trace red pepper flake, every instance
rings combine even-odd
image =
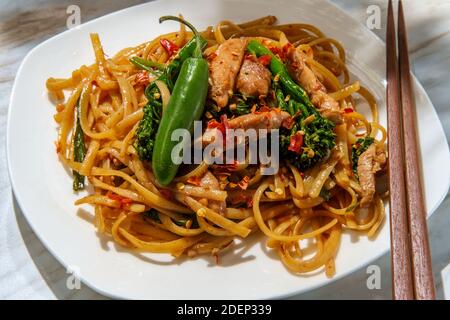
[[[173,198],[173,194],[171,190],[167,189],[161,189],[160,192],[163,197],[169,200],[172,200]]]
[[[282,126],[287,129],[291,129],[293,126],[295,122],[294,119],[294,117],[289,117],[284,120],[283,119]]]
[[[137,72],[135,80],[136,84],[136,85],[141,86],[147,86],[149,83],[149,76],[147,71],[143,70],[142,70],[138,72]]]
[[[221,123],[214,119],[212,120],[210,120],[207,125],[207,128],[210,129],[216,128],[220,127]]]
[[[254,61],[255,60],[255,56],[254,55],[250,53],[246,53],[244,56],[244,60],[250,60]]]
[[[179,47],[176,44],[169,40],[165,38],[161,38],[160,41],[161,46],[165,49],[169,56],[170,57],[175,53],[179,51]]]
[[[285,45],[284,45],[282,49],[283,55],[287,56],[289,52],[292,49],[290,48],[294,48],[292,44],[288,43]]]
[[[193,177],[188,178],[186,182],[188,183],[196,186],[200,186],[201,182],[201,178],[197,176],[193,176]]]
[[[239,164],[238,163],[235,159],[234,162],[231,164],[219,164],[213,165],[213,168],[218,171],[216,172],[219,174],[226,174],[233,171],[237,171],[235,170],[237,169]]]
[[[302,172],[300,172],[300,175],[303,179],[305,176],[306,175]]]
[[[210,62],[216,58],[217,56],[218,55],[214,52],[210,54],[206,57],[206,59],[209,63]]]
[[[227,136],[227,129],[230,129],[230,127],[226,114],[222,114],[220,120],[222,121],[218,122],[218,121],[214,119],[209,121],[207,125],[207,128],[210,129],[216,128],[221,132],[223,140],[223,144],[227,143],[226,142]]]
[[[283,52],[282,51],[279,47],[269,47],[269,49],[273,54],[278,55]]]
[[[246,203],[247,207],[249,208],[253,206],[253,201],[252,197],[244,194],[240,194],[232,198],[231,199],[231,204],[235,206],[241,204]]]
[[[288,148],[289,151],[292,151],[298,154],[302,153],[301,152],[301,148],[303,144],[303,134],[299,132],[296,132],[290,139],[290,144]]]
[[[344,111],[346,113],[351,113],[355,111],[351,108],[345,108]]]
[[[263,105],[263,107],[262,105],[258,111],[254,111],[255,114],[265,113],[266,112],[270,112],[271,110],[271,108],[269,106],[265,105]]]
[[[106,196],[111,199],[119,202],[120,206],[120,208],[123,208],[129,206],[133,201],[133,200],[119,195],[111,192],[107,192]]]
[[[258,62],[265,66],[268,66],[270,64],[272,57],[269,55],[263,55],[258,58]]]
[[[250,178],[248,177],[250,176],[244,176],[244,177],[238,184],[238,185],[242,190],[246,190],[248,186]]]
[[[281,60],[285,60],[286,58],[286,54],[283,49],[284,48],[274,47],[269,47],[269,50],[274,54],[278,56]]]

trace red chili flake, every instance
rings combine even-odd
[[[228,120],[226,114],[222,114],[224,115],[221,115],[220,122],[214,119],[209,121],[207,125],[207,128],[210,129],[216,128],[221,132],[223,140],[223,144],[225,144],[227,140],[227,129],[230,129],[230,124],[229,126]]]
[[[291,48],[293,48],[293,45],[289,43],[287,43],[287,44],[283,46],[282,51],[284,55],[287,55]]]
[[[200,186],[201,182],[201,178],[197,176],[193,176],[195,177],[191,177],[187,179],[187,183],[197,186]]]
[[[282,53],[282,50],[278,47],[269,47],[269,49],[272,53],[276,55]]]
[[[206,57],[206,60],[210,62],[216,58],[217,56],[218,55],[214,52],[210,54]]]
[[[123,208],[129,205],[133,202],[133,200],[119,195],[111,192],[108,192],[106,195],[107,197],[111,199],[119,202],[121,208]]]
[[[298,154],[302,153],[301,152],[301,148],[303,144],[303,134],[299,132],[296,132],[290,139],[290,144],[288,148],[289,151],[292,151]]]
[[[256,58],[253,54],[247,53],[244,55],[244,59],[247,60],[255,61],[256,59]]]
[[[276,47],[269,47],[269,50],[274,54],[278,56],[281,60],[285,60],[286,56],[286,54],[283,50],[282,48]]]
[[[149,79],[148,72],[144,70],[140,70],[136,75],[135,81],[137,86],[138,85],[147,86],[149,83]]]
[[[207,125],[208,130],[209,129],[217,128],[222,125],[219,123],[221,122],[216,121],[218,120],[213,119],[209,121]]]
[[[254,112],[256,114],[258,114],[271,111],[271,108],[269,106],[265,105],[261,106],[259,110]]]
[[[173,194],[171,190],[167,189],[161,189],[160,192],[163,197],[169,200],[172,200],[173,198]]]
[[[169,56],[170,58],[174,53],[178,52],[179,48],[176,44],[169,40],[165,38],[161,38],[160,41],[161,46],[165,49]]]
[[[305,174],[302,172],[300,172],[301,177],[304,178]]]
[[[218,174],[225,174],[236,170],[237,169],[239,164],[238,163],[235,159],[234,162],[231,164],[219,164],[213,165],[213,167],[216,171],[217,169]]]
[[[241,193],[231,199],[231,204],[235,206],[236,205],[242,204],[245,203],[247,204],[247,207],[252,207],[253,205],[252,197]]]
[[[291,129],[295,122],[293,117],[289,117],[287,118],[282,122],[282,126],[287,129]]]
[[[299,64],[296,62],[292,62],[291,65],[292,69],[299,69]]]
[[[223,125],[225,129],[229,129],[230,127],[230,126],[228,122],[227,116],[228,115],[224,114],[222,115],[221,116],[221,122]]]
[[[250,176],[245,176],[238,184],[238,185],[242,190],[246,190],[248,186],[250,178],[248,177]]]
[[[351,113],[355,111],[351,108],[345,108],[344,111],[346,113]]]
[[[263,55],[258,58],[258,62],[265,66],[268,66],[270,64],[272,57],[269,55]]]

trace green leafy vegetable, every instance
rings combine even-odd
[[[191,220],[192,222],[192,226],[191,224],[190,228],[199,228],[198,222],[195,216],[196,215],[182,214],[181,213],[182,218],[178,220],[172,219],[173,222],[177,225],[181,227],[186,227],[187,222]],[[162,223],[160,218],[159,213],[156,209],[153,208],[148,211],[144,213],[144,218],[153,220],[154,222],[158,223]]]
[[[74,162],[83,162],[86,152],[86,148],[84,140],[84,133],[81,127],[80,120],[80,101],[78,101],[76,108],[76,125],[74,137]],[[77,172],[78,171],[73,170],[74,181],[73,182],[73,190],[76,191],[84,189],[85,183],[85,177]]]
[[[358,178],[357,170],[358,160],[361,154],[365,152],[368,148],[369,146],[373,144],[374,140],[374,138],[369,136],[366,136],[366,137],[358,139],[354,145],[352,147],[352,165],[353,171],[356,177]]]
[[[140,69],[146,70],[147,71],[158,76],[160,76],[162,71],[166,68],[164,64],[148,60],[143,59],[139,57],[132,57],[130,60],[134,65]]]
[[[176,220],[172,219],[175,224],[182,227],[186,227],[187,222],[191,220],[192,221],[192,225],[189,227],[193,229],[198,228],[199,228],[199,225],[195,215],[191,215],[183,214],[183,218],[179,220]]]
[[[144,218],[147,218],[152,220],[158,223],[162,223],[161,222],[158,211],[156,209],[152,208],[144,213]]]
[[[328,202],[331,198],[331,194],[327,189],[323,187],[320,192],[319,195],[320,197],[324,199],[324,201]]]

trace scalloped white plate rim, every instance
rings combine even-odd
[[[321,272],[306,276],[297,276],[290,273],[268,254],[263,253],[259,242],[248,250],[257,258],[237,265],[210,267],[211,260],[200,259],[185,261],[181,264],[157,265],[108,244],[103,244],[95,234],[94,227],[75,214],[76,209],[72,204],[75,197],[71,191],[71,178],[58,162],[52,144],[56,137],[55,125],[51,117],[53,110],[45,94],[44,80],[50,76],[67,76],[68,71],[93,60],[86,30],[99,33],[107,53],[113,53],[125,45],[135,45],[176,27],[172,24],[157,25],[158,12],[175,14],[181,13],[197,26],[205,27],[204,19],[214,19],[198,16],[203,8],[231,10],[208,24],[227,18],[234,18],[238,21],[273,13],[283,22],[303,21],[314,18],[313,22],[328,35],[342,41],[346,49],[353,48],[352,37],[364,36],[374,48],[358,47],[361,52],[348,50],[351,69],[363,83],[367,81],[382,103],[380,114],[385,116],[384,103],[384,77],[368,68],[364,55],[372,54],[377,60],[377,72],[384,63],[384,43],[374,34],[335,5],[324,0],[317,1],[306,0],[293,3],[286,0],[280,0],[276,9],[270,0],[256,1],[216,0],[207,2],[200,0],[191,1],[187,4],[176,0],[166,0],[147,3],[121,10],[88,22],[45,41],[30,51],[23,61],[18,71],[11,95],[7,127],[7,155],[10,178],[17,201],[32,229],[50,252],[67,268],[79,268],[81,281],[94,290],[109,297],[131,299],[257,299],[280,298],[302,293],[330,283],[350,274],[389,251],[389,224],[385,223],[377,240],[372,242],[362,237],[357,239],[358,243],[350,243],[350,235],[345,233],[336,261],[337,274],[330,280]],[[425,165],[427,211],[430,216],[443,200],[449,187],[450,179],[448,146],[442,126],[429,99],[420,83],[414,78],[417,105],[424,106],[417,111],[422,120],[419,124],[422,155],[431,152]],[[138,31],[144,35],[133,35],[133,40],[126,40],[128,34],[136,33],[132,28],[119,37],[111,31],[122,32],[115,29],[114,21],[125,17],[126,26],[143,24],[139,17],[146,12],[150,12],[145,18],[148,26],[158,26],[154,32]],[[70,51],[55,46],[78,36],[77,49]],[[51,128],[37,127],[32,136],[21,134],[26,129],[30,130],[39,124],[48,124]],[[329,26],[330,23],[339,23],[339,19],[345,20],[345,26],[340,25],[340,33]],[[259,5],[253,11],[237,10],[255,3]],[[165,262],[161,256],[149,254],[143,257]],[[39,111],[36,117],[26,117],[26,112]],[[47,66],[45,62],[60,66],[56,71]],[[51,53],[56,56],[50,62],[45,54]],[[425,143],[430,141],[435,144],[431,150]],[[88,245],[84,251],[77,242]],[[38,89],[28,88],[35,81]],[[56,229],[50,223],[62,223]],[[302,10],[310,13],[300,18]],[[100,31],[108,24],[111,30]],[[427,124],[425,137],[422,124]],[[287,4],[291,5],[290,10],[283,9]],[[70,49],[75,44],[65,42]],[[73,61],[66,61],[69,56],[74,56]],[[26,106],[38,101],[38,106]],[[99,258],[94,264],[89,258]],[[226,261],[229,255],[225,254],[222,259]],[[307,11],[316,7],[322,10]],[[353,32],[343,33],[346,28]],[[429,176],[436,178],[430,183]],[[28,158],[29,153],[37,157]],[[218,14],[210,11],[210,15]]]

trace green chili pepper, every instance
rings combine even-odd
[[[175,82],[181,70],[183,64],[186,60],[192,56],[196,49],[199,42],[200,46],[200,49],[202,49],[206,46],[207,42],[206,40],[199,36],[200,38],[194,37],[184,46],[180,50],[171,62],[164,71],[159,80],[165,82],[170,90],[172,90]]]
[[[135,147],[141,160],[152,161],[154,144],[156,135],[162,114],[162,106],[161,95],[158,86],[153,82],[146,87],[145,92],[148,102],[144,109],[144,117],[140,122],[136,134],[136,138]],[[174,58],[158,77],[158,80],[164,82],[171,92],[173,89],[174,83],[180,71],[182,63],[192,55],[197,46],[195,36],[184,46],[180,50]],[[151,66],[159,66],[152,62],[136,57],[129,60],[140,68],[147,70],[151,70]],[[206,39],[200,38],[202,49],[207,43]],[[158,71],[153,69],[153,72]]]
[[[166,110],[163,115],[156,135],[156,139],[153,152],[152,166],[154,175],[159,183],[163,185],[167,185],[172,181],[176,174],[178,169],[178,165],[174,164],[171,157],[172,150],[178,142],[172,141],[171,136],[174,130],[179,129],[183,129],[192,130],[194,121],[199,119],[203,113],[208,87],[208,82],[209,70],[207,61],[202,56],[202,44],[200,36],[197,30],[189,23],[175,16],[165,16],[160,18],[160,22],[167,20],[175,20],[186,25],[194,32],[196,46],[192,57],[188,57],[183,63]]]
[[[80,120],[80,106],[79,104],[80,102],[79,99],[76,108],[76,125],[74,137],[74,162],[81,162],[84,160],[86,152],[86,148],[84,140],[84,133],[81,127]],[[84,176],[78,173],[77,171],[73,170],[74,181],[73,182],[73,190],[76,191],[80,190],[84,188]]]
[[[291,97],[296,99],[312,109],[315,110],[305,90],[295,83],[289,74],[286,67],[283,62],[276,57],[270,50],[256,40],[250,40],[247,46],[247,50],[258,57],[265,55],[271,55],[270,70],[274,76],[279,75],[279,80],[283,88]]]
[[[158,76],[160,76],[162,71],[166,68],[164,64],[148,60],[138,57],[131,57],[130,62],[140,69],[146,70],[147,71]],[[155,67],[158,70],[154,70]]]

